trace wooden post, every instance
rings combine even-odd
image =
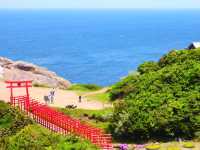
[[[10,88],[11,86],[10,91],[10,100],[12,106],[13,104],[13,92],[12,83],[10,83]]]

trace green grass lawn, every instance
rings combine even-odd
[[[108,126],[109,124],[109,120],[112,114],[113,109],[112,108],[108,108],[100,110],[95,110],[79,109],[71,109],[61,108],[57,108],[57,109],[65,114],[69,115],[70,116],[78,119],[85,123],[88,123],[96,127],[101,128],[107,131]]]
[[[109,97],[109,93],[96,93],[98,94],[90,95],[86,96],[86,98],[90,101],[94,100],[99,101],[105,103],[109,103],[110,101]]]
[[[103,87],[93,84],[73,84],[72,86],[67,89],[67,90],[71,90],[76,92],[77,93],[81,95],[82,94],[95,91],[99,90]]]

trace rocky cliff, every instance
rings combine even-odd
[[[45,68],[29,63],[21,61],[13,61],[9,59],[2,57],[0,57],[0,78],[4,80],[32,80],[34,85],[45,86],[51,87],[68,88],[71,84],[69,81],[64,79],[65,78],[60,77],[54,72],[50,71]]]

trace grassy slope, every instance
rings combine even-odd
[[[86,122],[91,124],[97,127],[107,130],[109,124],[109,120],[112,114],[113,109],[112,108],[108,108],[100,110],[94,110],[78,109],[74,109],[58,108],[58,110],[64,112],[64,113],[80,120],[81,120],[81,121],[86,123]]]
[[[101,89],[103,87],[93,84],[74,84],[69,88],[66,90],[71,90],[76,92],[76,93],[80,95],[90,92],[96,91]]]
[[[21,113],[16,109],[12,108],[7,104],[1,101],[0,102],[0,133],[1,137],[5,136],[9,136],[14,134],[20,130],[27,125],[32,124],[33,124],[33,121],[29,118],[25,116],[25,115]]]
[[[11,125],[13,121],[10,113],[6,113],[9,108],[9,106],[7,104],[0,101],[0,111],[1,109],[0,114],[0,129],[5,128],[9,128]]]
[[[53,149],[60,150],[66,149],[71,150],[75,149],[78,150],[82,150],[89,149],[94,150],[98,149],[95,146],[84,140],[73,136],[64,136],[53,133],[39,125],[36,124],[30,119],[16,109],[12,108],[7,104],[1,101],[0,102],[0,149],[3,150],[20,150],[24,149],[33,150],[42,150],[46,149],[51,150]]]
[[[89,143],[89,142],[82,139],[78,138],[74,136],[61,136],[63,135],[53,133],[46,129],[38,125],[29,125],[27,126],[15,135],[9,138],[9,143],[7,149],[8,150],[19,149],[26,149],[33,150],[38,149],[36,150],[41,150],[45,149],[50,150],[56,149],[57,150],[62,150],[67,149],[72,150],[76,149],[77,150],[82,150],[87,149],[96,150],[97,148]]]
[[[99,101],[103,103],[109,103],[110,102],[109,93],[99,93],[95,94],[86,96],[89,101],[92,100],[90,101],[94,100]]]

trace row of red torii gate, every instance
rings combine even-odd
[[[52,131],[65,135],[68,134],[74,134],[81,137],[91,141],[94,144],[103,150],[113,150],[112,139],[110,134],[106,134],[102,129],[97,128],[85,123],[81,123],[80,121],[69,116],[63,114],[63,113],[56,110],[31,98],[29,94],[29,88],[32,87],[32,81],[6,81],[7,86],[10,90],[10,103],[13,107],[17,107],[22,111],[24,112],[38,123]],[[21,96],[15,96],[14,93],[14,89],[16,88],[25,88],[25,90],[26,94]]]

